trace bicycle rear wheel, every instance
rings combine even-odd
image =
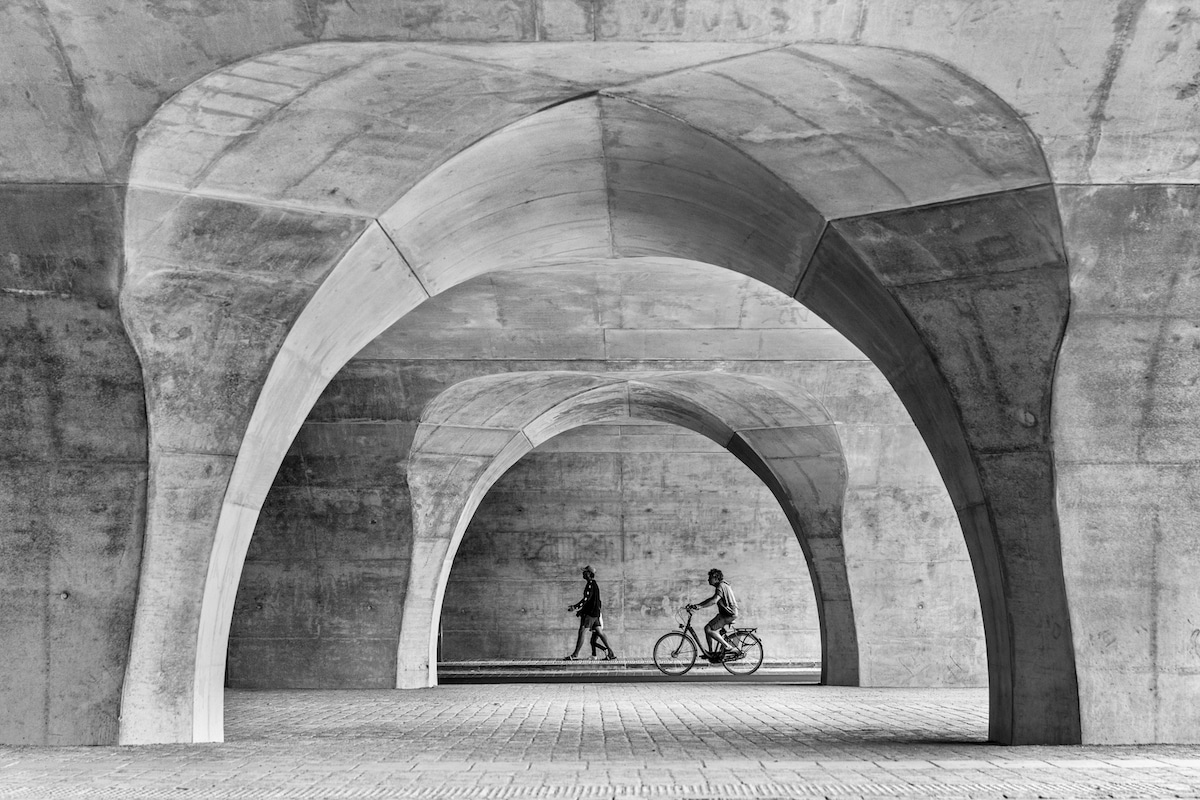
[[[754,634],[747,631],[737,631],[727,637],[733,645],[743,652],[743,656],[735,660],[723,661],[722,665],[729,673],[741,675],[749,675],[758,670],[762,663],[764,656],[761,640]]]
[[[670,632],[659,638],[653,649],[653,657],[656,667],[665,674],[671,676],[677,676],[682,675],[691,669],[697,659],[697,648],[695,644],[690,638],[679,632]]]

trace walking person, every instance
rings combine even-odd
[[[725,637],[723,629],[735,621],[738,614],[738,604],[730,584],[724,581],[723,571],[715,568],[708,571],[708,583],[715,588],[713,595],[698,604],[688,604],[687,609],[694,610],[717,603],[717,613],[704,628],[710,651],[717,651],[713,641],[719,642],[726,651],[734,653],[740,652]]]
[[[602,605],[599,588],[594,572],[590,566],[586,566],[581,569],[585,584],[583,597],[579,602],[568,607],[568,611],[576,611],[580,621],[576,644],[573,652],[563,659],[570,661],[577,660],[587,632],[591,631],[591,649],[594,657],[598,647],[606,652],[605,660],[613,660],[617,658],[603,632],[601,614]]]

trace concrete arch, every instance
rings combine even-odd
[[[441,606],[454,557],[472,516],[492,485],[525,454],[556,435],[582,425],[630,418],[672,423],[701,434],[728,449],[763,481],[780,503],[803,549],[816,594],[822,646],[822,683],[858,685],[859,653],[842,536],[842,506],[847,484],[847,469],[836,427],[824,408],[801,388],[767,378],[708,372],[624,374],[593,374],[577,372],[505,373],[464,381],[443,392],[427,406],[410,452],[408,474],[413,506],[412,562],[398,646],[397,688],[437,686],[436,638]]]
[[[801,300],[853,340],[889,377],[929,444],[960,515],[980,590],[989,655],[992,739],[1013,743],[1078,741],[1078,694],[1059,550],[1048,422],[1051,375],[1067,312],[1066,271],[1055,203],[1038,146],[1018,117],[983,88],[929,58],[870,48],[806,45],[712,61],[711,50],[682,70],[647,56],[643,77],[617,87],[441,55],[429,47],[322,44],[254,59],[210,76],[166,105],[144,133],[127,198],[127,272],[121,309],[150,385],[151,467],[146,553],[123,704],[123,742],[221,739],[221,680],[231,605],[257,512],[284,451],[323,386],[350,355],[427,296],[487,270],[653,254],[690,258],[740,271]],[[404,117],[412,149],[369,148],[371,125],[321,135],[322,97],[349,123],[348,103],[371,108],[362,118]],[[452,109],[438,104],[435,90],[406,105],[413,73],[422,60],[456,60]],[[297,130],[309,131],[312,168],[300,175],[264,153]],[[359,179],[369,203],[337,197]],[[180,150],[197,155],[186,171],[172,164]],[[208,109],[237,102],[235,118]],[[303,76],[262,82],[262,72]],[[169,497],[188,500],[183,520]]]

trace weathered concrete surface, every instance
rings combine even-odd
[[[180,736],[180,720],[191,720],[195,650],[192,637],[180,634],[196,630],[201,610],[188,596],[200,592],[211,554],[210,521],[220,510],[234,459],[228,456],[152,450],[150,454],[143,558],[136,591],[137,603],[121,705],[120,744],[147,744]]]
[[[293,688],[384,688],[396,685],[396,631],[400,630],[400,604],[407,577],[407,531],[413,526],[396,453],[407,452],[410,439],[402,426],[363,422],[344,426],[316,425],[302,431],[280,473],[246,557],[247,566],[233,613],[234,626],[229,639],[228,685],[237,687],[286,686]],[[331,482],[331,476],[346,476],[346,483]],[[298,619],[309,621],[305,628],[295,627]]]
[[[53,22],[47,16],[45,4],[32,0],[5,3],[0,10],[0,23],[4,44],[0,49],[0,104],[5,110],[5,122],[0,131],[0,181],[21,183],[54,182],[101,183],[109,177],[94,128],[96,109],[87,105],[80,84],[74,80]],[[115,121],[129,134],[141,124],[120,113]],[[157,101],[144,107],[140,118],[145,122]]]
[[[129,674],[122,700],[122,742],[135,743],[193,736],[194,664],[198,658],[208,660],[195,635],[202,616],[193,595],[203,595],[213,553],[214,521],[220,517],[234,463],[262,385],[296,316],[366,225],[362,220],[323,216],[133,188],[127,197],[126,274],[121,290],[121,311],[143,366],[150,430],[150,480],[146,518],[147,544],[139,582],[137,622],[131,644]],[[163,652],[171,653],[172,669],[163,669]]]
[[[1056,210],[1047,189],[1028,189],[967,202],[834,222],[797,296],[844,331],[880,366],[909,408],[943,474],[963,525],[978,582],[988,643],[993,739],[1009,742],[1070,742],[1079,740],[1077,685],[1053,494],[1049,434],[1050,379],[1068,309],[1065,262]]]
[[[208,77],[174,98],[142,132],[139,153],[162,154],[157,158],[138,157],[129,177],[130,184],[218,197],[239,198],[339,215],[378,216],[432,169],[488,133],[589,90],[577,83],[485,65],[386,43],[327,45],[265,54]],[[438,119],[455,119],[453,126],[436,124]]]
[[[223,722],[223,685],[230,623],[241,571],[257,517],[274,474],[278,471],[287,447],[299,431],[304,411],[311,408],[339,365],[343,364],[360,346],[385,328],[394,314],[401,316],[429,296],[379,226],[373,222],[349,249],[311,298],[283,341],[249,421],[220,512],[206,578],[198,628],[193,719],[193,736],[204,739],[219,738]],[[352,305],[352,316],[344,316]]]
[[[411,443],[412,426],[374,421],[335,425],[315,423],[301,431],[282,467],[255,529],[233,614],[227,678],[230,687],[347,688],[387,688],[395,685],[396,634],[407,571],[411,518],[401,459]]]
[[[366,228],[363,220],[300,213],[272,208],[132,188],[127,204],[126,274],[122,289],[121,308],[147,374],[147,395],[154,447],[235,455],[260,387],[293,321],[327,273]],[[213,420],[213,409],[220,408],[225,419]]]
[[[620,257],[661,256],[698,260],[757,276],[766,284],[790,294],[814,247],[823,221],[814,207],[784,180],[737,149],[699,129],[679,126],[679,119],[641,105],[604,97],[597,100],[597,120],[602,132],[607,205],[613,254]],[[664,147],[672,154],[661,159]]]
[[[1060,187],[1066,243],[1071,254],[1072,313],[1057,374],[1054,424],[1064,558],[1084,702],[1081,709],[1085,735],[1092,741],[1193,741],[1200,719],[1193,696],[1200,688],[1200,661],[1196,649],[1200,596],[1195,578],[1196,551],[1195,521],[1200,511],[1197,483],[1198,345],[1200,341],[1200,249],[1194,233],[1200,193],[1195,187]]]
[[[146,485],[146,429],[141,374],[116,311],[120,264],[120,191],[105,188],[0,185],[0,488],[0,638],[5,644],[0,660],[0,740],[24,744],[110,744],[116,741],[119,698],[125,671],[141,548]]]
[[[731,144],[790,185],[826,218],[840,218],[1043,183],[1049,179],[1035,139],[1025,127],[1014,120],[1012,110],[972,82],[933,61],[893,51],[813,45],[796,45],[630,84],[611,93],[656,108]]]
[[[820,610],[824,675],[834,684],[857,684],[858,652],[841,535],[841,506],[847,475],[835,427],[823,408],[800,389],[774,380],[709,372],[612,375],[545,371],[496,375],[458,383],[426,405],[409,457],[407,478],[413,506],[412,560],[401,623],[396,686],[401,689],[436,685],[437,624],[455,552],[478,505],[496,480],[523,456],[553,436],[579,426],[629,418],[674,423],[696,431],[729,449],[756,472],[779,500],[804,550]]]
[[[1195,182],[1200,175],[1194,131],[1200,121],[1194,90],[1196,66],[1192,58],[1200,33],[1194,9],[1177,1],[1063,0],[1052,3],[1008,0],[966,9],[955,3],[892,3],[880,8],[860,0],[700,1],[680,7],[658,0],[646,3],[610,0],[592,5],[563,0],[532,0],[492,7],[440,0],[412,8],[369,2],[351,6],[268,0],[247,4],[178,4],[168,7],[122,6],[120,14],[107,13],[81,0],[16,0],[5,5],[5,87],[11,121],[0,133],[0,152],[17,154],[5,162],[0,178],[15,180],[93,180],[101,170],[109,180],[122,181],[131,158],[135,133],[165,99],[212,71],[244,59],[314,41],[539,42],[525,45],[458,45],[453,52],[475,62],[590,84],[598,78],[607,85],[740,52],[797,41],[879,46],[927,54],[980,81],[1023,114],[1042,143],[1057,180]],[[641,57],[655,60],[648,72],[633,65]],[[133,42],[141,45],[135,58],[128,55]]]
[[[938,362],[952,366],[947,372],[951,394],[962,410],[968,444],[981,450],[1045,448],[1048,437],[1049,385],[1068,305],[1067,274],[1053,190],[1041,188],[995,195],[969,202],[841,221],[833,225],[877,271],[881,279],[923,333]],[[1027,335],[1017,339],[1010,334],[1020,330]]]

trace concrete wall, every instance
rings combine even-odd
[[[1058,370],[1055,417],[1060,512],[1064,530],[1064,564],[1069,583],[1081,688],[1085,697],[1098,698],[1081,706],[1084,732],[1088,741],[1193,741],[1200,726],[1200,708],[1194,700],[1200,689],[1200,583],[1196,579],[1200,550],[1195,524],[1200,515],[1200,390],[1200,240],[1196,235],[1200,190],[1196,186],[1147,187],[1060,187],[1065,229],[1072,256],[1073,311]]]
[[[315,424],[305,427],[277,477],[253,539],[237,600],[229,646],[228,685],[235,688],[394,688],[400,611],[408,575],[411,511],[401,463],[410,443],[397,425],[349,422],[340,426]]]
[[[1197,102],[1187,89],[1195,74],[1196,11],[1179,0],[1056,0],[1007,0],[966,6],[949,0],[872,4],[864,0],[703,0],[682,6],[661,0],[580,3],[569,0],[528,0],[499,4],[465,4],[457,0],[431,0],[417,9],[378,2],[335,4],[269,0],[248,4],[177,3],[168,8],[124,2],[120,14],[110,14],[83,0],[17,0],[4,5],[4,38],[13,57],[6,65],[9,115],[0,131],[0,151],[9,154],[0,170],[0,181],[122,181],[136,141],[132,135],[167,97],[217,68],[260,53],[318,41],[549,42],[540,60],[548,67],[564,43],[658,42],[677,52],[679,43],[742,42],[751,47],[791,41],[818,41],[900,48],[931,55],[975,77],[1024,114],[1045,146],[1054,176],[1062,182],[1196,182],[1200,168],[1194,160]],[[569,73],[575,80],[622,71],[622,54],[585,56]],[[1156,108],[1155,129],[1146,131],[1146,106]]]
[[[813,589],[804,556],[776,499],[737,458],[700,435],[666,425],[588,426],[556,437],[525,457],[492,487],[463,538],[448,584],[442,614],[442,656],[444,660],[555,658],[572,651],[579,621],[564,608],[581,597],[580,566],[591,564],[601,585],[606,633],[614,649],[624,658],[648,660],[656,638],[674,627],[673,613],[679,606],[708,597],[707,569],[721,567],[743,603],[743,624],[759,626],[768,660],[821,660],[821,642]],[[706,621],[713,612],[704,609],[696,622]]]
[[[108,188],[31,186],[0,189],[0,638],[0,741],[24,744],[68,744],[114,740],[117,728],[118,700],[126,666],[142,540],[146,486],[146,423],[141,374],[118,315],[120,191]]]

